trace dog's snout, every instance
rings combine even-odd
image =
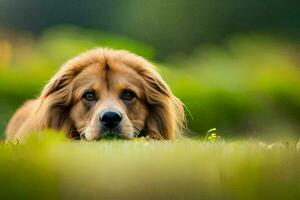
[[[121,113],[114,111],[106,111],[102,112],[100,116],[100,120],[101,124],[110,129],[114,128],[121,122],[122,118],[122,117]]]

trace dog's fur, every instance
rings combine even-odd
[[[95,140],[100,138],[103,134],[99,124],[99,115],[105,108],[112,108],[119,111],[123,116],[118,133],[121,137],[129,139],[140,136],[147,136],[158,139],[172,139],[183,131],[185,118],[183,106],[180,100],[175,97],[168,86],[155,69],[155,67],[143,58],[123,50],[104,49],[100,48],[89,51],[74,58],[69,61],[58,71],[44,88],[40,95],[37,99],[27,101],[14,115],[10,121],[6,131],[7,140],[17,139],[22,141],[29,133],[36,132],[46,129],[63,130],[69,138],[80,138],[81,135],[88,140]],[[119,97],[125,89],[133,92],[135,96],[133,100],[125,101]],[[83,95],[86,90],[92,90],[98,98],[91,101],[87,101],[83,99]]]

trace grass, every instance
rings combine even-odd
[[[5,144],[0,142],[0,199],[221,199],[300,199],[300,157],[298,141],[293,140],[266,144],[256,140],[225,141],[219,138],[215,128],[205,134],[206,130],[216,125],[224,138],[251,137],[276,140],[299,135],[300,106],[300,75],[297,50],[298,46],[292,42],[265,36],[247,35],[230,38],[221,45],[203,45],[188,56],[176,55],[166,59],[163,63],[155,63],[174,92],[185,104],[191,112],[192,117],[188,117],[188,127],[195,136],[195,140],[153,141],[143,139],[131,141],[118,140],[110,135],[98,142],[71,141],[63,138],[54,133],[32,138],[25,144]],[[71,27],[57,27],[46,30],[38,39],[20,35],[16,41],[24,41],[19,44],[4,38],[2,45],[3,52],[0,61],[0,139],[9,118],[22,102],[37,95],[46,82],[62,63],[81,52],[97,46],[106,46],[127,49],[154,61],[155,50],[149,46],[118,35]]]
[[[30,138],[26,144],[0,144],[0,189],[1,197],[5,199],[136,199],[300,199],[300,193],[300,145],[293,141],[268,144],[253,140],[235,141],[210,140],[206,142],[198,140],[152,141],[141,139],[131,141],[119,140],[104,140],[97,142],[69,141],[53,133]]]

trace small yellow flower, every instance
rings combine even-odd
[[[216,130],[215,128],[210,130],[207,132],[208,137],[206,136],[207,137],[207,141],[214,142],[216,141],[221,137],[217,135]]]

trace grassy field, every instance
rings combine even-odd
[[[152,199],[263,199],[300,199],[300,145],[297,140],[300,130],[300,75],[299,46],[291,41],[260,34],[231,36],[220,44],[208,44],[202,45],[189,54],[175,54],[162,60],[155,58],[156,50],[147,45],[119,35],[75,27],[63,26],[46,29],[40,36],[35,37],[22,33],[0,39],[0,199]],[[62,63],[81,52],[101,46],[130,50],[154,62],[174,93],[186,104],[189,133],[199,139],[168,141],[149,141],[145,139],[131,141],[115,140],[105,140],[97,142],[71,141],[61,137],[54,133],[32,138],[25,144],[6,144],[1,141],[6,124],[13,113],[25,100],[36,97],[47,81]],[[211,127],[216,127],[221,134],[222,139],[213,136],[201,139]],[[260,140],[269,142],[263,144]]]
[[[0,144],[0,190],[1,198],[8,199],[138,199],[270,199],[300,199],[300,145],[295,141],[290,141],[268,144],[253,140],[235,141],[215,141],[189,140],[163,141],[151,141],[144,139],[140,139],[132,141],[112,140],[107,140],[96,142],[72,141],[63,138],[54,133],[32,138],[25,144]]]

